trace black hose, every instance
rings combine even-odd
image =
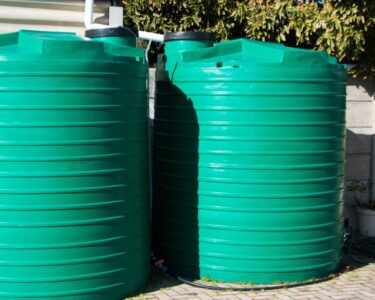
[[[225,286],[213,285],[201,283],[194,280],[179,276],[170,271],[164,264],[164,260],[158,260],[153,256],[154,265],[160,270],[166,273],[180,281],[191,286],[201,288],[213,290],[225,291],[229,290],[234,291],[261,291],[272,290],[296,287],[307,286],[307,285],[319,283],[327,281],[335,277],[335,275],[332,275],[318,279],[302,282],[290,283],[275,285],[240,286],[233,286],[229,285]],[[352,259],[357,262],[362,263],[369,263],[369,259],[375,259],[375,238],[371,238],[361,237],[353,240],[352,241],[348,235],[345,239],[349,249],[348,251]],[[359,257],[364,257],[363,259]]]
[[[152,254],[152,259],[154,266],[164,273],[169,275],[179,281],[194,287],[203,288],[213,290],[225,291],[229,290],[234,291],[256,291],[271,290],[287,288],[304,286],[312,284],[324,282],[329,280],[335,277],[332,275],[325,277],[308,281],[302,282],[289,283],[276,285],[268,285],[246,286],[226,286],[212,285],[196,282],[195,280],[182,277],[174,273],[167,268],[164,264],[164,260],[159,260]]]
[[[226,291],[230,290],[231,291],[266,291],[280,289],[288,288],[305,286],[307,285],[319,283],[327,281],[333,278],[333,276],[329,276],[315,280],[308,281],[302,282],[291,283],[276,285],[268,285],[246,286],[242,287],[234,286],[236,287],[230,286],[222,286],[212,285],[195,282],[194,280],[188,279],[181,277],[177,277],[170,274],[172,276],[176,278],[180,281],[191,286],[213,290]]]

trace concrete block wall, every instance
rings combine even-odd
[[[375,182],[374,165],[374,149],[373,145],[375,132],[374,123],[375,105],[374,107],[375,95],[375,81],[369,80],[354,79],[349,77],[347,87],[347,110],[346,114],[347,126],[346,135],[347,133],[346,146],[346,187],[354,180]],[[354,193],[350,192],[346,189],[345,192],[345,204],[346,212],[349,217],[350,224],[355,230],[357,227],[357,218],[355,206]],[[363,200],[367,200],[375,196],[374,190],[356,196]]]

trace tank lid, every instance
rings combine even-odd
[[[22,30],[18,32],[4,34],[0,34],[0,64],[4,61],[11,60],[34,61],[52,59],[71,61],[100,61],[125,60],[133,61],[134,59],[142,64],[144,63],[144,50],[140,48],[130,47],[124,48],[121,44],[117,45],[114,42],[109,48],[107,42],[100,41],[93,39],[85,39],[73,33],[65,32],[31,31]]]
[[[215,35],[212,33],[196,31],[183,31],[179,32],[171,32],[165,33],[164,37],[164,41],[185,40],[194,40],[211,41],[215,41]]]
[[[120,36],[124,37],[131,36],[136,37],[138,36],[138,32],[134,29],[129,27],[123,27],[119,26],[121,27],[100,28],[96,29],[90,29],[85,31],[85,36],[89,38],[107,37],[112,36]]]

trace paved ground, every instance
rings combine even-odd
[[[127,299],[138,300],[207,300],[211,299],[230,300],[248,300],[252,299],[257,300],[275,299],[286,300],[290,299],[295,300],[305,300],[309,299],[330,300],[354,299],[375,300],[375,264],[357,264],[348,260],[346,270],[337,277],[325,282],[299,287],[269,291],[247,292],[237,292],[229,290],[225,291],[216,291],[192,287],[186,284],[183,284],[168,276],[156,270],[154,270],[148,287],[139,294],[134,297]]]

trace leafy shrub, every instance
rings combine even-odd
[[[338,58],[341,63],[359,63],[359,72],[374,73],[375,61],[375,0],[326,0],[322,1],[290,0],[152,0],[124,0],[125,23],[143,30],[162,33],[170,31],[195,30],[214,32],[219,40],[245,37],[267,41],[282,42],[289,46],[295,46],[314,49],[324,50]]]

